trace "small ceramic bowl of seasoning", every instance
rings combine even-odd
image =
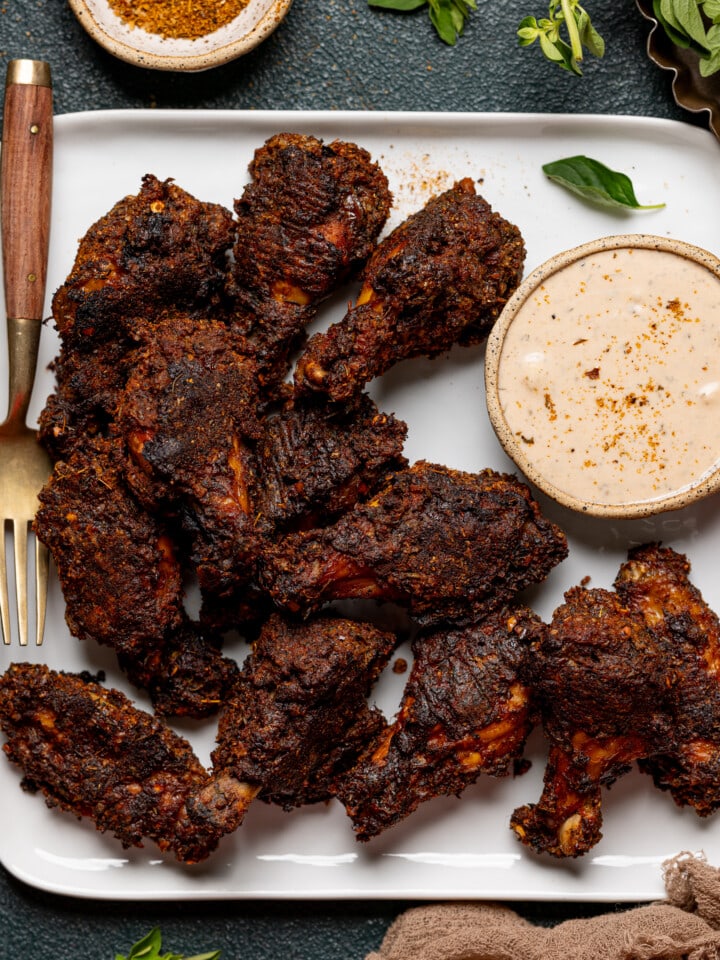
[[[94,40],[116,57],[141,68],[171,71],[201,71],[224,64],[250,51],[270,35],[284,18],[291,4],[291,0],[193,0],[192,4],[184,0],[69,0],[70,6],[80,22]]]
[[[504,449],[531,482],[563,506],[594,516],[634,518],[682,508],[720,489],[720,260],[708,251],[679,240],[642,234],[607,237],[561,253],[531,272],[509,300],[488,340],[486,359],[486,396],[491,423]]]

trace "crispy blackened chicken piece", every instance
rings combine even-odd
[[[107,689],[88,677],[52,672],[45,665],[13,664],[0,679],[0,726],[8,739],[3,750],[23,771],[25,788],[42,791],[48,804],[93,820],[100,831],[109,831],[126,846],[142,846],[143,839],[149,839],[184,862],[202,861],[214,850],[222,836],[239,826],[250,798],[246,786],[228,778],[211,780],[188,742],[151,715],[135,707],[122,692]]]
[[[191,545],[191,561],[203,590],[222,595],[248,579],[257,549],[258,531],[255,520],[251,489],[255,481],[254,456],[248,445],[260,437],[255,363],[238,351],[235,337],[224,324],[173,313],[142,327],[142,344],[135,353],[116,419],[116,427],[125,439],[130,453],[127,468],[128,483],[139,500],[153,513],[176,520],[184,530]]]
[[[365,499],[394,471],[407,465],[401,450],[408,427],[393,416],[380,412],[368,396],[364,394],[353,407],[301,402],[287,405],[262,419],[262,435],[255,447],[255,471],[257,478],[252,490],[252,515],[258,535],[264,540],[292,531],[327,525],[358,502]],[[241,582],[231,595],[217,596],[204,590],[201,621],[214,629],[237,628],[251,634],[272,609],[271,601],[255,582]]]
[[[541,801],[515,810],[511,824],[522,841],[536,850],[560,857],[580,856],[601,839],[601,790],[629,770],[635,759],[680,805],[689,804],[703,817],[720,806],[720,622],[688,579],[689,565],[685,557],[669,549],[651,545],[634,549],[620,571],[613,590],[573,588],[568,592],[532,662],[531,678],[539,694],[550,751]]]
[[[438,630],[416,637],[413,643],[414,661],[396,720],[373,741],[354,768],[338,779],[333,791],[345,805],[359,840],[368,840],[409,815],[425,800],[442,795],[458,795],[482,774],[503,776],[512,771],[514,761],[521,757],[525,742],[537,719],[533,693],[524,680],[525,662],[545,626],[528,609],[501,609],[479,623],[455,630]]]
[[[421,461],[395,475],[379,493],[322,530],[289,535],[267,550],[261,564],[260,580],[279,607],[303,614],[317,609],[326,601],[348,598],[370,598],[394,602],[406,608],[416,621],[425,625],[444,622],[467,623],[480,618],[507,602],[526,586],[542,581],[554,566],[567,555],[565,534],[542,515],[528,488],[514,477],[487,470],[475,475]]]
[[[215,773],[255,785],[261,798],[287,808],[328,798],[330,780],[353,763],[366,744],[386,724],[381,712],[367,704],[370,691],[396,644],[395,636],[368,623],[335,617],[319,617],[306,623],[292,623],[275,614],[267,621],[244,664],[234,694],[220,718],[217,746],[212,756]]]
[[[56,383],[54,392],[48,398],[39,418],[39,439],[54,461],[69,458],[76,447],[112,432],[112,424],[117,408],[119,398],[125,386],[129,355],[128,346],[123,339],[98,343],[85,351],[69,350],[63,346],[52,365]]]
[[[175,546],[166,529],[133,498],[124,481],[123,447],[118,441],[98,440],[92,446],[76,450],[68,461],[59,461],[40,495],[41,505],[35,520],[35,531],[53,555],[65,601],[66,620],[71,633],[83,641],[93,641],[114,648],[120,664],[135,683],[150,690],[161,712],[202,716],[214,711],[234,677],[235,665],[221,655],[217,642],[203,639],[188,621],[183,608],[183,578]]]
[[[90,447],[78,451],[67,461],[59,461],[40,495],[41,505],[35,521],[36,532],[52,553],[66,601],[66,618],[72,634],[82,640],[91,640],[123,649],[158,641],[167,631],[178,627],[182,619],[182,575],[173,543],[166,530],[138,504],[130,494],[124,481],[123,448],[117,441],[98,440]]]
[[[524,242],[518,229],[496,213],[476,191],[472,180],[466,177],[449,190],[433,198],[382,241],[363,270],[363,285],[356,303],[341,321],[331,326],[327,332],[314,334],[297,364],[295,379],[297,392],[321,391],[336,401],[355,396],[362,386],[402,359],[422,356],[435,357],[457,343],[467,345],[482,342],[521,278],[525,256]]]
[[[96,341],[121,338],[132,332],[135,319],[172,307],[204,311],[219,303],[226,274],[226,255],[235,240],[232,212],[217,204],[201,202],[169,180],[161,181],[151,175],[145,175],[139,193],[124,198],[90,228],[81,241],[72,272],[53,297],[52,313],[62,340],[72,349],[90,349]]]
[[[391,473],[408,465],[402,451],[407,431],[407,425],[390,414],[380,412],[367,394],[363,394],[354,407],[303,402],[293,404],[265,420],[262,439],[257,448],[258,468],[262,481],[258,496],[258,512],[273,529],[281,531],[324,525],[368,496]]]
[[[167,632],[157,643],[140,644],[125,649],[116,647],[119,666],[133,685],[148,691],[156,715],[166,717],[188,717],[199,719],[216,714],[232,691],[238,672],[237,662],[221,654],[221,634],[198,624],[185,615],[180,626]]]
[[[239,223],[229,290],[240,328],[250,335],[267,392],[272,392],[290,370],[290,354],[302,344],[306,325],[314,318],[319,304],[334,290],[356,274],[372,250],[389,213],[391,197],[385,175],[366,151],[351,143],[337,141],[327,144],[311,136],[288,133],[275,135],[256,151],[249,168],[252,179],[235,205]]]

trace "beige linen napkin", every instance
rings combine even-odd
[[[450,903],[413,908],[400,915],[388,931],[379,950],[368,955],[366,960],[720,960],[720,871],[706,863],[702,856],[683,854],[663,864],[667,900],[591,918],[568,920],[550,928],[533,925],[508,907],[489,903]]]

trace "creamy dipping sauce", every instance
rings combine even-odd
[[[511,436],[537,472],[559,490],[587,502],[603,505],[655,500],[690,489],[720,466],[720,277],[710,268],[669,250],[621,247],[595,252],[546,277],[521,305],[504,335],[497,372],[497,398]]]

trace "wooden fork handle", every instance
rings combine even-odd
[[[0,169],[0,202],[6,313],[8,317],[39,321],[43,319],[50,223],[53,135],[53,111],[50,67],[42,61],[12,60],[7,69]]]

